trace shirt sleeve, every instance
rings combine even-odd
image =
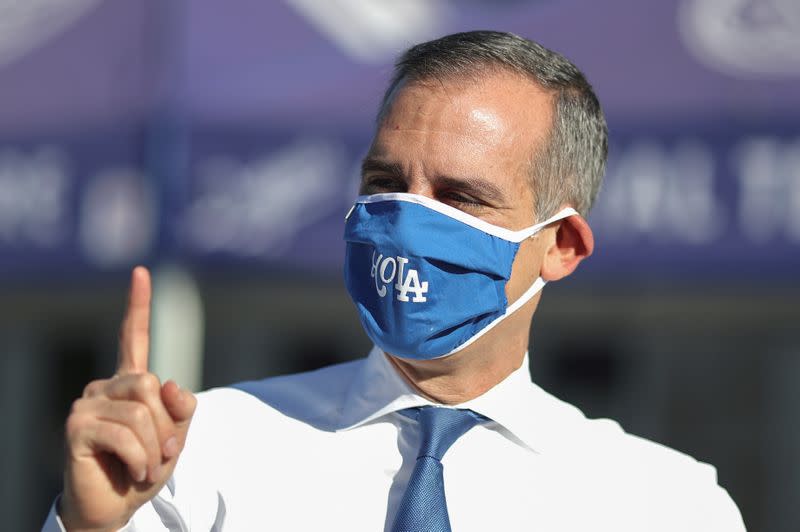
[[[206,493],[206,490],[193,490],[190,483],[183,483],[185,487],[181,496],[177,496],[174,476],[155,497],[136,511],[128,523],[116,532],[189,532],[197,530],[216,532],[222,529],[225,517],[225,504],[223,498],[217,493]],[[58,499],[55,499],[41,532],[66,532],[57,510]]]
[[[58,503],[60,499],[60,494],[52,504],[47,517],[42,527],[42,532],[67,532],[58,514],[57,509]],[[131,521],[125,526],[116,532],[133,532],[136,530],[132,527],[132,523]]]

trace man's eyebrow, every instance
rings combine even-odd
[[[403,177],[403,172],[402,167],[398,164],[379,160],[367,155],[363,160],[361,166],[361,171],[362,177],[369,172],[380,172],[389,174],[395,177]]]

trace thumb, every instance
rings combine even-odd
[[[175,382],[170,380],[163,385],[161,391],[161,395],[164,406],[176,424],[178,430],[185,433],[190,421],[196,409],[197,399],[191,392],[185,389],[181,389]]]

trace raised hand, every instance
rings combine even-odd
[[[66,424],[66,461],[63,492],[60,502],[59,513],[66,530],[115,530],[125,525],[136,510],[158,493],[171,474],[183,446],[196,403],[195,396],[170,381],[162,385],[157,377],[148,371],[149,331],[151,284],[149,272],[143,267],[136,267],[132,273],[127,311],[121,327],[117,373],[110,379],[92,381],[85,389],[82,397],[74,402]]]

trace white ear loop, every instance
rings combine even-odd
[[[464,343],[447,353],[435,358],[442,358],[453,354],[469,346],[491,330],[503,320],[509,316],[533,298],[536,294],[542,290],[547,281],[538,276],[531,286],[513,303],[507,307],[505,313],[498,317],[487,325],[481,330]]]
[[[511,304],[507,306],[506,311],[486,326],[463,344],[459,346],[447,353],[437,358],[441,358],[455,353],[469,346],[492,329],[502,321],[527,303],[538,293],[543,289],[547,282],[539,275],[527,290]],[[547,220],[529,228],[534,230],[526,238],[530,238],[536,235],[544,226],[579,213],[571,208],[566,208]]]
[[[517,242],[520,242],[535,235],[548,225],[571,216],[580,214],[576,210],[570,207],[566,207],[554,215],[542,222],[536,224],[526,229],[524,229],[515,232],[518,238]]]

